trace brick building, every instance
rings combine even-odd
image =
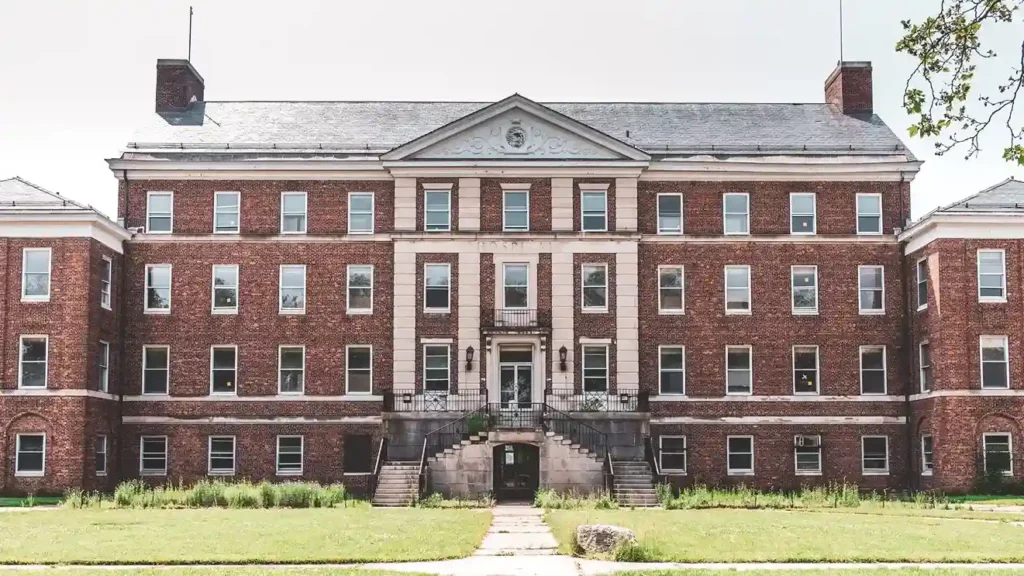
[[[517,94],[498,102],[217,102],[204,100],[205,80],[184,60],[159,60],[154,116],[109,166],[119,183],[117,222],[17,179],[0,186],[5,285],[2,385],[4,492],[59,491],[70,487],[107,488],[121,478],[190,482],[209,475],[342,482],[356,490],[375,491],[380,503],[402,503],[419,490],[524,498],[538,486],[589,491],[607,486],[626,502],[649,503],[652,482],[743,484],[776,489],[845,479],[867,489],[918,487],[967,490],[978,474],[977,459],[1009,468],[1018,415],[1020,304],[1008,292],[1015,274],[1019,183],[1010,182],[909,225],[909,186],[921,165],[873,111],[870,63],[842,62],[826,81],[824,104],[537,103]]]

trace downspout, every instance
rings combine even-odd
[[[905,433],[906,437],[906,451],[905,482],[907,490],[913,492],[918,486],[917,475],[915,471],[914,444],[914,434],[911,410],[911,393],[913,388],[911,383],[913,348],[913,313],[914,309],[912,291],[909,287],[907,264],[907,257],[905,253],[906,242],[898,242],[901,284],[903,284],[904,312],[901,323],[903,358],[901,364],[902,378],[905,390],[904,399],[904,409],[906,417]],[[906,208],[904,203],[902,189],[905,182],[904,172],[901,171],[898,187],[899,207],[901,230],[905,227],[907,221]]]
[[[127,276],[125,272],[127,261],[127,242],[122,242],[122,257],[120,269],[119,290],[115,308],[117,316],[118,332],[118,401],[116,447],[116,464],[114,476],[115,486],[122,481],[123,429],[124,396],[126,392],[124,388],[126,369],[126,349]],[[122,172],[125,194],[125,203],[123,217],[126,230],[129,223],[129,209],[130,205],[129,196],[129,181],[126,168]]]

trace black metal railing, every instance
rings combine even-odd
[[[369,496],[371,499],[374,497],[379,480],[379,476],[383,465],[387,460],[387,454],[388,442],[387,437],[382,436],[380,442],[372,476],[369,485]]]
[[[595,454],[600,459],[606,459],[611,451],[607,434],[573,417],[569,414],[546,405],[544,405],[544,426],[546,430],[570,439],[575,443]]]
[[[664,481],[664,476],[660,468],[660,453],[654,446],[652,436],[644,436],[645,458],[652,472],[653,478],[656,485]]]
[[[648,392],[612,393],[603,391],[599,392],[585,391],[578,393],[571,390],[560,391],[555,390],[545,393],[545,403],[553,408],[566,412],[644,412],[649,411],[649,396]]]
[[[545,328],[551,328],[550,312],[529,308],[496,308],[490,311],[482,311],[481,318],[483,327],[515,330]]]
[[[426,391],[415,393],[402,393],[386,392],[384,396],[383,411],[388,412],[467,412],[479,409],[487,404],[488,397],[486,392],[471,392],[455,393]]]
[[[487,404],[461,417],[429,432],[425,435],[421,457],[421,489],[426,491],[426,483],[423,471],[427,458],[436,456],[464,440],[468,440],[473,434],[485,432],[493,426]]]

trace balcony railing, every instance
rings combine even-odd
[[[648,393],[644,392],[617,393],[603,392],[577,392],[569,390],[562,391],[556,390],[547,392],[545,396],[545,403],[555,409],[565,412],[645,412],[649,411]]]
[[[472,392],[456,393],[426,391],[417,393],[387,392],[384,396],[384,412],[467,412],[479,409],[487,405],[487,393]]]
[[[484,328],[508,330],[519,330],[542,329],[550,328],[551,322],[549,312],[530,308],[496,308],[489,313],[485,311],[481,316]]]

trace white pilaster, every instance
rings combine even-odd
[[[461,178],[459,181],[458,193],[459,197],[458,207],[459,215],[459,231],[476,231],[480,230],[480,178]]]
[[[637,212],[638,207],[637,178],[616,178],[615,201],[615,219],[617,231],[634,231],[638,229]]]
[[[574,269],[573,254],[569,249],[552,253],[552,341],[550,349],[552,382],[552,390],[566,389],[572,390],[574,385]],[[566,371],[561,371],[560,366],[559,350],[564,345],[568,350]]]
[[[616,369],[617,387],[619,391],[634,391],[639,389],[639,364],[638,341],[639,316],[638,287],[638,262],[637,245],[633,243],[631,251],[617,252],[616,258]]]
[[[480,254],[476,252],[463,252],[459,254],[458,269],[458,337],[457,341],[459,369],[458,390],[462,393],[478,391],[480,385],[480,364],[485,361],[485,352],[481,350],[480,337]],[[472,370],[466,371],[466,350],[468,346],[473,346],[475,354]],[[460,180],[460,214],[462,209],[461,198],[464,184]],[[460,230],[462,225],[460,215]]]
[[[416,178],[395,178],[394,209],[394,226],[395,230],[404,231],[413,231],[416,227]]]
[[[416,310],[415,306],[416,296],[416,255],[414,243],[396,241],[394,255],[394,268],[396,272],[393,276],[394,293],[393,316],[393,388],[395,392],[415,390],[416,328]]]
[[[552,178],[551,189],[552,231],[571,231],[573,228],[573,213],[574,209],[573,200],[573,178]]]

